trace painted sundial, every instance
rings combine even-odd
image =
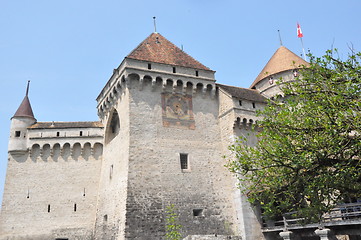
[[[162,104],[163,126],[168,127],[172,126],[193,129],[195,128],[195,124],[192,109],[192,97],[188,95],[175,94],[167,93],[162,93]]]

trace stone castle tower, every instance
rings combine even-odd
[[[152,33],[126,57],[97,96],[99,122],[37,122],[32,111],[27,91],[24,99],[11,121],[7,175],[0,218],[0,239],[19,240],[31,239],[35,240],[146,239],[154,240],[165,239],[165,214],[168,206],[174,205],[182,228],[182,236],[187,239],[209,239],[216,236],[220,239],[264,239],[258,216],[237,188],[237,181],[224,166],[227,161],[221,156],[228,155],[228,147],[237,136],[248,136],[251,143],[257,141],[249,127],[258,121],[255,111],[264,107],[267,99],[281,93],[275,83],[280,77],[292,80],[297,73],[295,67],[306,63],[283,46],[278,49],[249,89],[217,84],[212,70],[197,61],[170,42],[159,33]]]

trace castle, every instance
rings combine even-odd
[[[0,240],[59,240],[164,239],[166,208],[174,204],[181,228],[182,236],[187,239],[229,239],[257,240],[265,239],[257,213],[248,203],[246,198],[237,187],[237,180],[224,166],[227,160],[222,157],[229,154],[228,147],[238,136],[246,136],[252,144],[258,140],[250,129],[257,121],[256,111],[264,107],[267,99],[280,93],[276,80],[282,78],[291,81],[298,73],[295,67],[307,63],[283,46],[279,48],[249,88],[240,88],[216,83],[214,72],[187,54],[158,33],[152,33],[127,56],[112,75],[96,99],[99,122],[38,122],[32,110],[27,91],[24,99],[11,120],[10,136],[8,150],[8,166],[0,219]]]

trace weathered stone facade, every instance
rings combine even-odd
[[[268,76],[257,80],[251,90],[216,84],[213,71],[195,60],[157,33],[153,33],[128,55],[113,74],[97,98],[99,122],[48,123],[36,122],[27,95],[13,118],[10,132],[8,165],[5,189],[0,218],[0,240],[41,239],[77,239],[81,240],[100,239],[165,239],[165,214],[167,206],[174,205],[182,228],[181,233],[187,239],[240,239],[259,240],[264,239],[256,214],[237,187],[237,180],[224,166],[227,160],[222,156],[229,155],[228,146],[233,143],[237,136],[247,136],[251,145],[258,141],[250,129],[259,120],[254,111],[263,108],[266,98],[259,92],[266,92],[267,98],[278,94],[279,90],[271,90],[273,82],[268,81]],[[288,69],[273,73],[275,77],[293,78],[293,67],[288,65]]]

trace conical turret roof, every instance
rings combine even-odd
[[[189,55],[158,33],[153,33],[149,36],[134,49],[126,58],[159,63],[192,68],[206,70],[211,70],[199,62]]]
[[[29,81],[28,83],[25,97],[24,98],[16,112],[13,117],[27,117],[35,119],[30,102],[28,97],[29,85]]]
[[[310,64],[309,63],[282,45],[273,55],[260,73],[250,87],[250,88],[254,88],[256,84],[260,82],[261,80],[274,74],[289,70],[297,69],[298,68],[302,68],[302,66],[307,66]]]

